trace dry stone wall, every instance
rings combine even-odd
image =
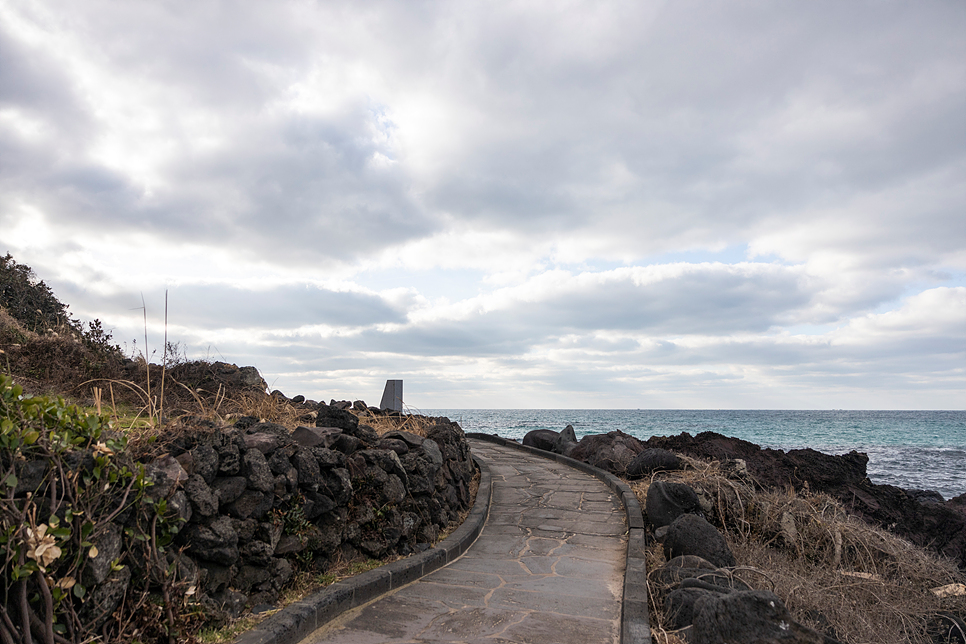
[[[148,467],[156,483],[154,494],[167,498],[169,506],[185,521],[175,541],[184,548],[176,563],[180,572],[210,602],[235,614],[247,604],[272,603],[293,573],[293,560],[329,562],[363,556],[376,558],[396,553],[404,555],[428,548],[471,502],[469,488],[475,470],[463,432],[457,424],[440,417],[425,438],[402,430],[379,435],[346,410],[320,404],[315,427],[299,427],[293,432],[280,425],[244,418],[231,428],[187,433],[173,442],[168,454]]]

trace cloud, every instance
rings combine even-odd
[[[364,386],[394,370],[420,382],[435,395],[457,397],[470,380],[485,383],[477,401],[511,390],[521,403],[557,405],[564,399],[613,404],[746,405],[819,404],[825,394],[842,406],[887,402],[905,388],[957,406],[960,300],[966,272],[965,184],[966,156],[966,13],[949,2],[764,5],[683,2],[467,3],[128,3],[47,1],[0,6],[0,248],[33,266],[82,316],[103,319],[124,337],[139,337],[141,292],[156,336],[163,290],[169,289],[176,331],[197,351],[219,350],[227,359],[256,361],[285,387]]]

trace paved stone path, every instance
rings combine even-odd
[[[481,536],[461,558],[415,582],[345,614],[303,640],[302,644],[363,644],[444,642],[474,644],[577,644],[620,643],[621,604],[627,543],[625,514],[621,502],[601,480],[552,460],[531,457],[519,450],[471,439],[472,452],[488,464],[493,478],[493,492],[489,515]]]

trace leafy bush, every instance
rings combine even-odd
[[[106,418],[67,404],[61,397],[29,396],[7,375],[0,376],[0,554],[0,642],[84,642],[100,636],[110,641],[132,641],[139,627],[141,640],[150,639],[134,613],[145,606],[151,593],[159,593],[168,615],[163,627],[165,639],[172,636],[175,626],[171,606],[178,596],[173,571],[176,567],[167,549],[180,523],[169,511],[165,499],[152,497],[152,483],[143,466],[126,457],[126,437],[111,431]]]
[[[5,353],[4,364],[23,380],[37,381],[41,390],[62,390],[96,378],[122,378],[124,357],[120,348],[98,318],[85,324],[69,315],[68,306],[60,302],[49,287],[42,281],[38,281],[30,267],[17,263],[9,253],[0,259],[0,347]]]
[[[68,307],[59,301],[48,286],[42,281],[38,281],[30,267],[16,262],[8,252],[5,257],[0,257],[0,304],[29,331],[40,332],[50,329],[74,326],[67,312]]]

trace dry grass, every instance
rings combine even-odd
[[[313,425],[316,412],[307,410],[297,406],[282,398],[258,392],[243,392],[230,397],[227,401],[222,403],[221,410],[228,421],[244,416],[258,417],[261,421],[277,423],[291,429],[303,424],[309,424]]]
[[[735,574],[754,588],[770,590],[781,596],[792,613],[802,623],[823,632],[831,628],[838,639],[851,644],[879,642],[931,643],[927,630],[929,622],[942,611],[966,615],[966,597],[938,598],[930,589],[964,581],[964,575],[951,561],[943,560],[886,531],[873,527],[848,514],[836,500],[826,495],[755,490],[750,481],[742,472],[724,469],[720,464],[688,459],[688,470],[660,473],[658,479],[689,484],[696,492],[706,517],[722,530],[740,564]],[[663,632],[662,589],[651,585],[652,619],[656,642],[675,644],[674,635]],[[653,542],[647,553],[648,570],[655,570],[665,563],[661,546]],[[651,480],[630,484],[643,505]]]
[[[430,429],[436,425],[436,419],[416,414],[408,414],[400,416],[388,416],[376,415],[369,411],[354,412],[359,418],[360,422],[371,427],[380,435],[393,431],[406,431],[420,436],[425,437]]]
[[[686,637],[673,631],[666,631],[658,627],[657,629],[652,629],[651,636],[654,644],[688,644]]]

